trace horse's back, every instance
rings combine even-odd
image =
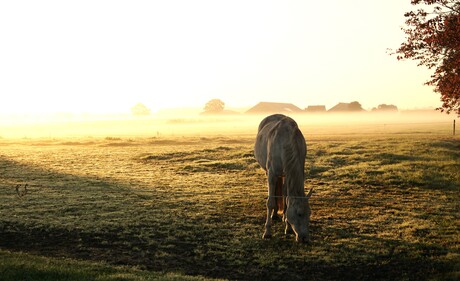
[[[272,161],[279,162],[285,147],[288,146],[295,145],[297,149],[302,154],[306,153],[305,139],[298,128],[297,123],[291,118],[281,114],[276,114],[265,117],[261,122],[259,126],[254,152],[256,158],[262,168],[267,169],[267,159],[270,155]]]
[[[266,170],[268,138],[274,126],[282,119],[287,116],[280,114],[275,114],[266,117],[259,123],[258,131],[254,148],[254,154],[256,159],[261,167]]]
[[[263,119],[259,125],[258,130],[259,133],[265,126],[272,124],[271,125],[277,124],[276,123],[279,121],[287,117],[288,116],[286,116],[282,114],[275,114],[268,116]]]

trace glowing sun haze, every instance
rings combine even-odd
[[[277,101],[290,102],[302,107],[323,103],[329,108],[338,102],[360,101],[365,109],[382,103],[395,104],[401,108],[439,106],[439,97],[423,84],[431,73],[411,62],[399,62],[387,53],[387,48],[397,48],[405,37],[400,28],[404,23],[403,13],[411,9],[410,0],[371,1],[367,0],[305,1],[99,1],[0,1],[0,113],[53,112],[126,112],[136,103],[141,102],[154,111],[166,107],[201,107],[212,98],[220,98],[229,107],[251,106],[261,101]]]

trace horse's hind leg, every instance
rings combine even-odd
[[[271,216],[273,222],[274,221],[281,221],[281,217],[278,214],[279,211],[283,211],[283,215],[285,210],[279,210],[284,208],[284,204],[280,203],[284,201],[283,192],[283,177],[276,177],[275,194],[275,203],[276,201],[275,207]]]
[[[266,207],[267,205],[267,216],[265,226],[265,231],[262,237],[265,239],[271,238],[272,237],[271,226],[272,222],[272,218],[271,217],[276,207],[276,201],[275,192],[277,180],[277,177],[272,174],[269,170],[267,174],[268,178],[268,197]]]
[[[265,225],[265,229],[264,233],[262,237],[264,239],[268,239],[272,237],[271,227],[272,221],[271,216],[273,205],[271,201],[272,201],[272,198],[270,196],[267,200],[266,207],[267,205],[267,216]]]

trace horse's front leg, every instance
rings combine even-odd
[[[283,219],[285,223],[285,235],[287,236],[291,234],[294,234],[294,232],[291,225],[289,223],[284,217]]]
[[[287,236],[291,234],[294,234],[294,232],[291,225],[290,224],[287,220],[287,213],[286,215],[287,209],[287,204],[288,206],[287,197],[287,191],[285,187],[283,190],[283,200],[285,200],[284,203],[283,217],[283,221],[285,224],[285,235]]]
[[[268,197],[266,205],[267,207],[267,214],[265,226],[265,231],[263,235],[263,239],[268,239],[272,237],[271,227],[272,221],[272,217],[271,219],[272,214],[276,207],[276,202],[275,193],[276,183],[277,177],[275,176],[270,171],[267,173],[268,177]]]

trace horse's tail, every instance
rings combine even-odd
[[[276,183],[275,195],[278,212],[278,214],[283,214],[284,212],[284,202],[285,202],[283,194],[283,184],[284,180],[283,177],[278,177]]]

